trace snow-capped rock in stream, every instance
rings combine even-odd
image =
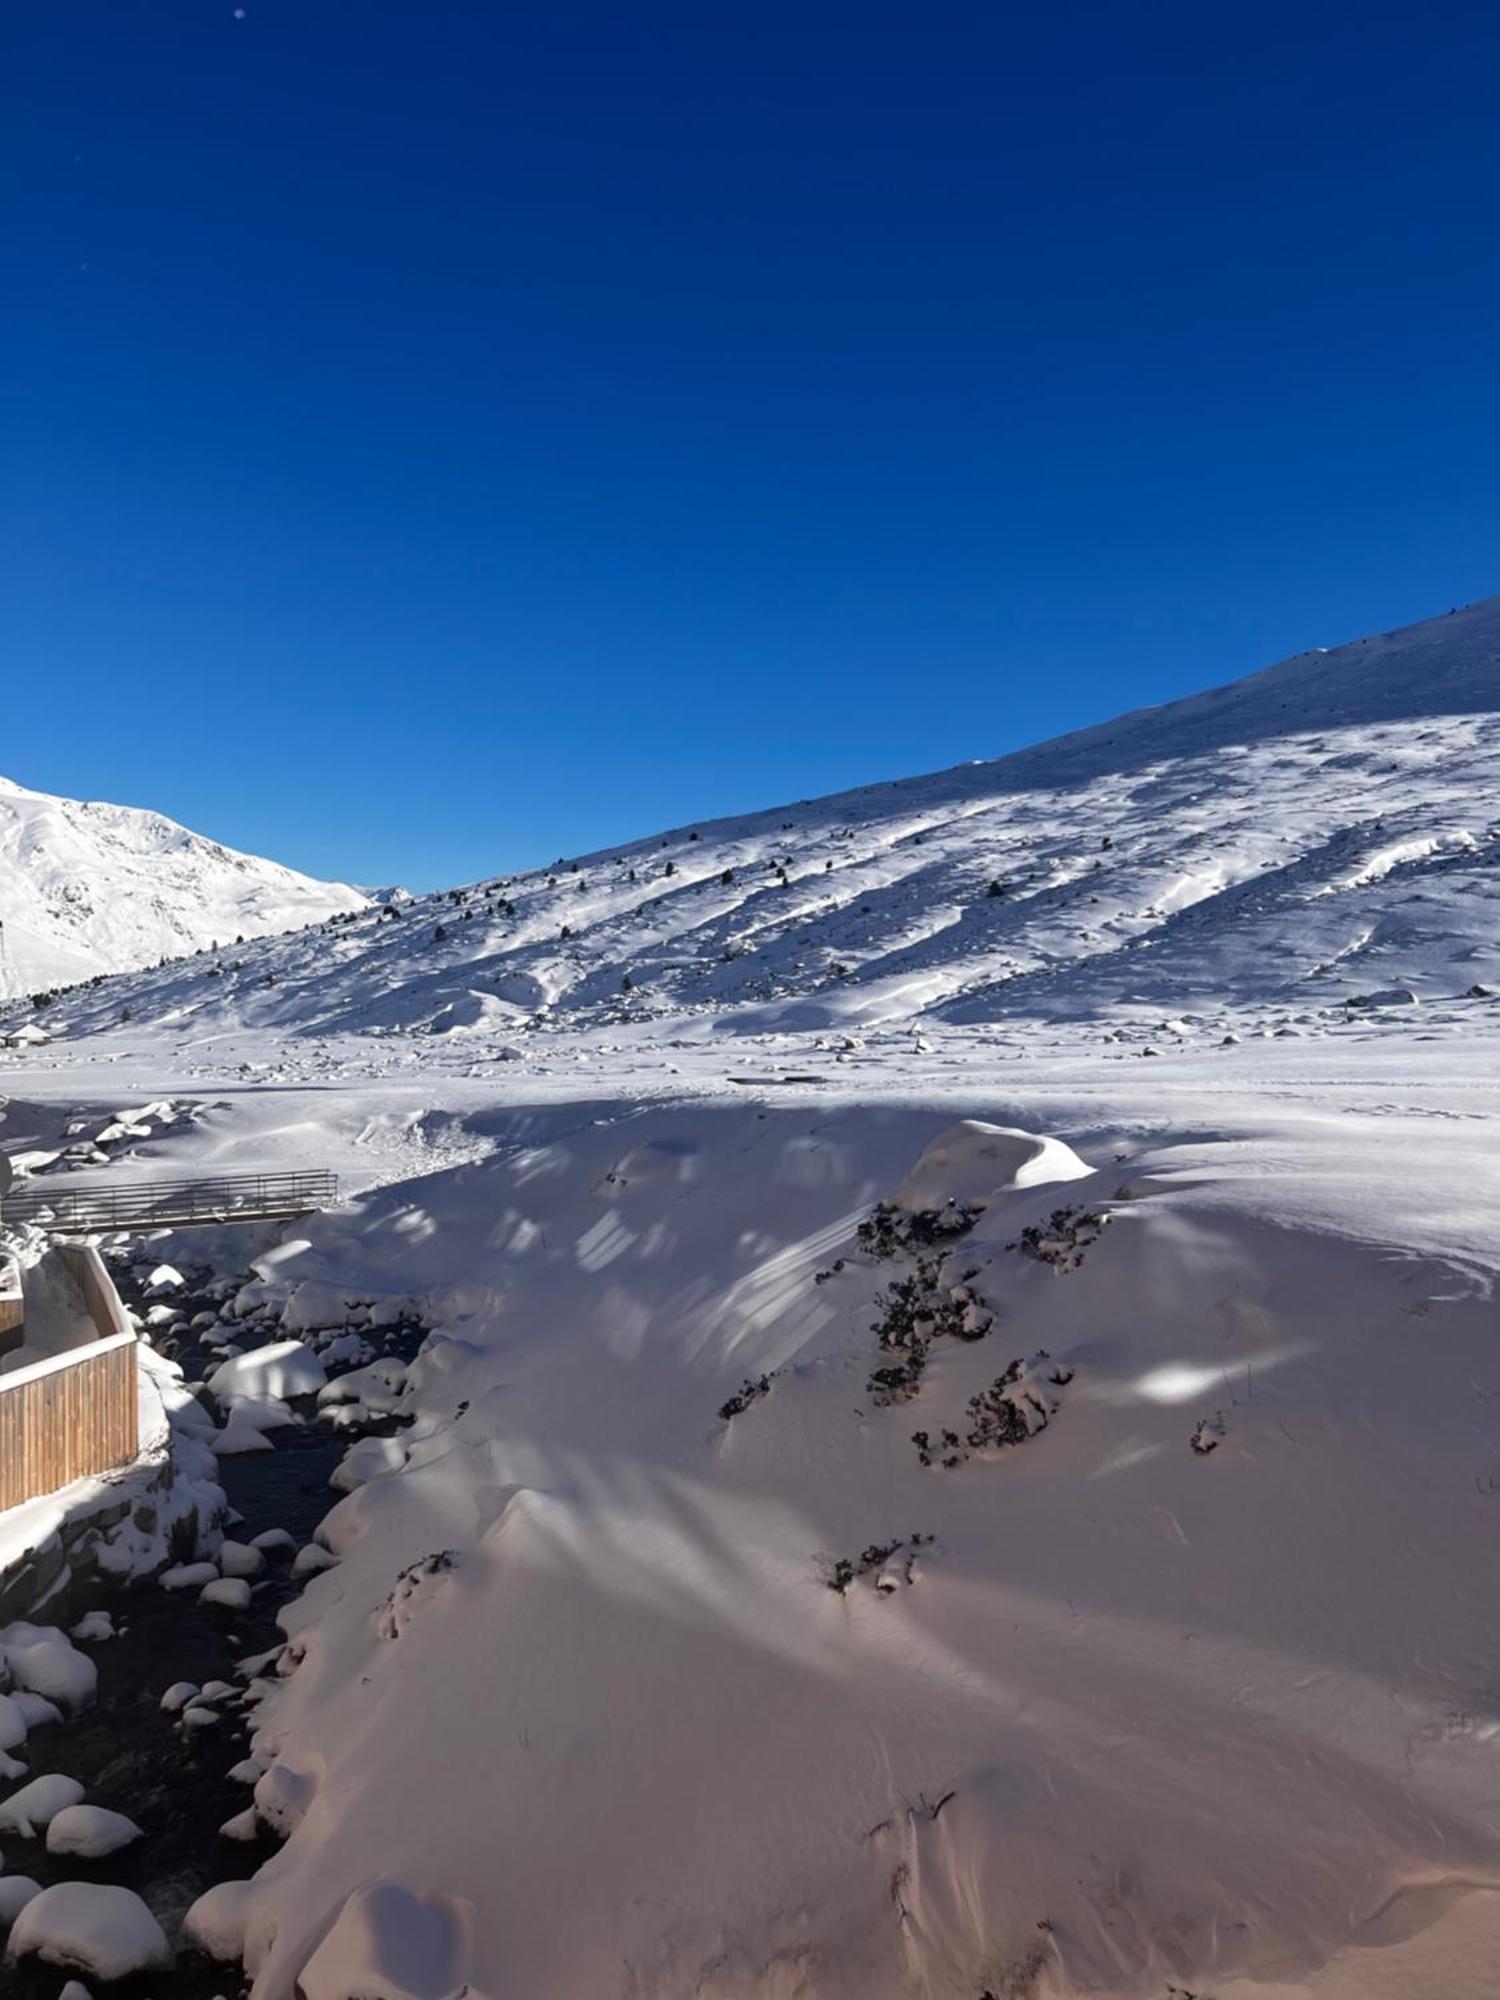
[[[45,1846],[49,1854],[74,1856],[90,1860],[102,1859],[142,1839],[142,1829],[124,1814],[97,1806],[75,1804],[59,1810],[47,1825]]]
[[[53,1817],[65,1809],[80,1804],[84,1797],[84,1787],[71,1777],[58,1774],[47,1774],[33,1778],[0,1802],[0,1831],[9,1831],[29,1840],[45,1831]]]
[[[60,1969],[75,1970],[108,1982],[170,1966],[173,1954],[159,1925],[142,1899],[128,1889],[98,1883],[68,1882],[49,1887],[27,1901],[12,1926],[7,1950],[12,1959],[36,1958]]]
[[[82,1709],[93,1699],[97,1684],[97,1669],[93,1661],[81,1652],[59,1628],[20,1621],[0,1629],[0,1655],[6,1662],[14,1685],[41,1695],[70,1712]]]

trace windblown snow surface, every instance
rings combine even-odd
[[[12,1143],[45,1164],[70,1129],[166,1096],[194,1111],[115,1151],[106,1178],[272,1164],[337,1166],[352,1197],[325,1216],[158,1246],[257,1273],[242,1298],[310,1329],[414,1300],[434,1330],[396,1397],[406,1427],[351,1446],[320,1537],[334,1558],[284,1616],[289,1646],[256,1711],[255,1811],[286,1843],[252,1878],[212,1891],[188,1921],[193,1942],[248,1964],[257,2000],[443,2000],[1061,2000],[1480,2000],[1500,1959],[1500,1393],[1497,922],[1497,602],[990,764],[692,830],[182,966],[62,997],[46,1015],[59,1040],[4,1060]]]
[[[283,931],[365,905],[366,897],[345,885],[319,882],[278,864],[236,852],[146,810],[53,797],[0,778],[0,996],[27,993],[198,951],[219,942]]]

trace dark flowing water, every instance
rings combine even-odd
[[[97,1702],[82,1716],[31,1731],[24,1752],[31,1776],[60,1772],[84,1784],[88,1803],[125,1813],[143,1829],[143,1840],[96,1863],[48,1855],[42,1840],[3,1839],[5,1873],[29,1875],[45,1886],[60,1879],[111,1882],[137,1891],[173,1940],[185,1911],[204,1890],[220,1881],[248,1877],[277,1846],[269,1837],[245,1843],[222,1837],[219,1827],[251,1805],[251,1790],[225,1776],[248,1752],[248,1721],[226,1701],[217,1727],[189,1732],[159,1706],[162,1693],[175,1682],[235,1681],[239,1663],[279,1644],[276,1613],[303,1586],[290,1576],[292,1551],[269,1551],[246,1614],[198,1605],[195,1592],[171,1593],[153,1584],[92,1587],[41,1611],[40,1619],[68,1626],[87,1610],[106,1609],[115,1621],[117,1637],[85,1648],[99,1670]],[[278,1527],[304,1545],[336,1498],[327,1481],[352,1438],[316,1421],[310,1404],[303,1404],[296,1425],[269,1433],[274,1450],[222,1458],[218,1475],[232,1508],[245,1518],[228,1531],[239,1542]],[[184,1952],[173,1970],[108,1987],[112,2000],[230,2000],[246,1989],[237,1969]],[[55,2000],[69,1974],[30,1965],[0,1969],[0,1993],[21,2000]],[[422,1339],[422,1328],[407,1326],[373,1339],[385,1351],[409,1359]],[[194,1377],[204,1356],[188,1347],[180,1356]],[[180,1300],[189,1315],[211,1302],[190,1293]],[[130,1299],[130,1284],[117,1272],[122,1292]]]

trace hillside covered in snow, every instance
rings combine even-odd
[[[1152,1024],[1160,1017],[1319,1012],[1393,992],[1449,1000],[1500,976],[1500,598],[1401,631],[1298,657],[1224,688],[989,762],[689,828],[386,908],[348,908],[320,929],[62,999],[55,1024],[88,1033],[121,1018],[197,1033],[214,1028],[452,1036],[477,1048],[533,1030],[695,1024],[737,1034],[872,1027],[899,1022]],[[253,928],[215,913],[198,924],[203,936]]]
[[[291,930],[333,914],[363,909],[367,898],[347,885],[320,882],[273,862],[234,851],[149,810],[54,797],[0,777],[0,996],[15,996],[182,956],[216,944]]]
[[[74,1191],[255,1170],[337,1171],[343,1199],[314,1214],[105,1240],[159,1370],[198,1516],[154,1584],[88,1586],[0,1633],[16,1684],[36,1652],[99,1685],[84,1717],[13,1719],[0,1908],[12,1954],[98,1973],[80,1922],[123,1893],[156,2000],[249,1989],[253,2000],[607,2000],[1489,2000],[1500,1943],[1500,1603],[1488,1580],[1500,1492],[1500,991],[1500,599],[989,763],[688,829],[60,992],[38,1011],[53,1039],[0,1054],[6,1149],[40,1215]],[[136,1844],[81,1883],[66,1846],[121,1816]],[[122,1777],[109,1718],[174,1776],[169,1792]],[[62,1806],[61,1848],[26,1834],[41,1783]]]

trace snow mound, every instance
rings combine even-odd
[[[250,1545],[227,1539],[220,1546],[218,1558],[221,1574],[225,1577],[253,1578],[260,1575],[265,1565],[265,1556],[261,1550]]]
[[[172,1953],[165,1937],[145,1903],[132,1891],[114,1886],[71,1881],[45,1889],[25,1904],[12,1929],[7,1953],[14,1959],[37,1957],[47,1964],[92,1975],[101,1980],[118,1980],[171,1965]]]
[[[7,1662],[15,1686],[43,1695],[69,1713],[75,1713],[91,1704],[97,1689],[97,1671],[93,1662],[76,1648],[61,1630],[19,1621],[0,1630],[0,1653]]]
[[[197,1561],[173,1566],[161,1572],[157,1580],[161,1587],[170,1591],[183,1591],[197,1588],[215,1579],[218,1574],[217,1566],[211,1561]]]
[[[396,1883],[384,1882],[351,1894],[330,1930],[301,1971],[297,1984],[305,2000],[346,2000],[357,1993],[361,2000],[444,2000],[463,1986],[464,1911],[441,1903],[424,1901]]]
[[[247,1881],[225,1881],[207,1890],[188,1910],[181,1926],[181,1943],[219,1961],[230,1962],[242,1958],[245,1946],[245,1933],[254,1894],[254,1883]]]
[[[247,1581],[237,1578],[222,1578],[206,1584],[200,1592],[197,1600],[200,1604],[235,1611],[247,1611],[251,1601],[251,1586]]]
[[[316,1393],[326,1384],[326,1373],[316,1353],[302,1341],[291,1340],[274,1343],[222,1363],[209,1378],[208,1387],[221,1401],[246,1400],[256,1404]]]
[[[14,1832],[23,1838],[34,1838],[46,1829],[56,1814],[81,1803],[85,1795],[84,1788],[77,1780],[67,1776],[48,1774],[33,1779],[0,1804],[0,1831]]]
[[[897,1207],[914,1212],[943,1208],[950,1203],[978,1206],[1008,1192],[1083,1178],[1094,1172],[1066,1143],[1057,1139],[967,1118],[944,1130],[927,1147],[891,1198]]]
[[[45,1847],[50,1854],[96,1859],[115,1853],[142,1838],[142,1829],[125,1815],[101,1807],[77,1804],[64,1808],[55,1814],[47,1828]]]

